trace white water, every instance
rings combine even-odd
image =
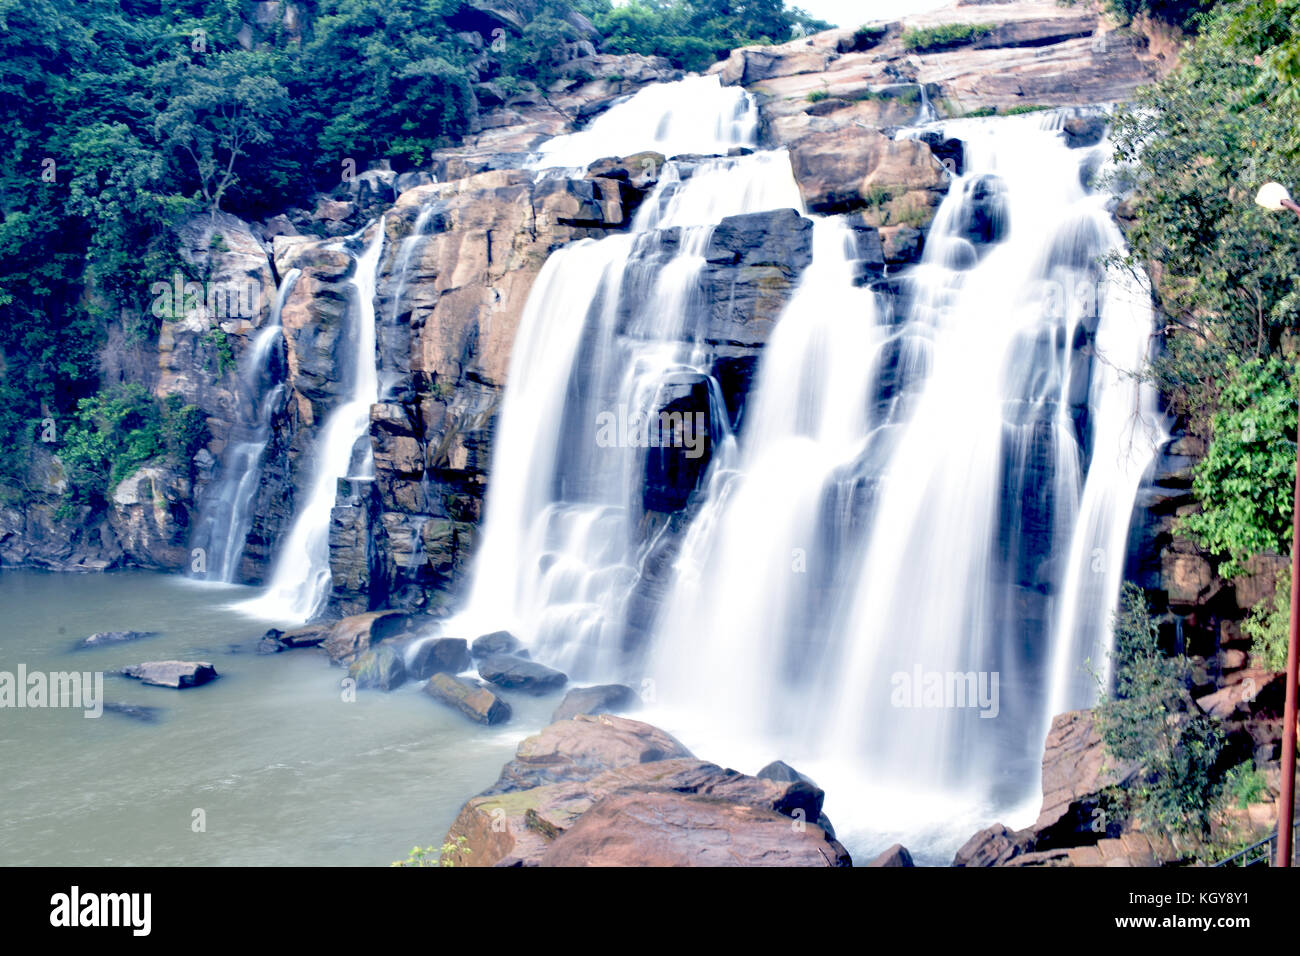
[[[716,76],[692,76],[676,82],[645,86],[627,100],[605,111],[582,130],[553,138],[543,145],[531,163],[535,167],[581,167],[604,157],[628,157],[644,151],[656,151],[669,158],[687,154],[725,154],[736,146],[753,146],[759,121],[755,103],[741,87],[723,87]]]
[[[239,605],[240,609],[262,617],[306,621],[323,609],[330,590],[329,525],[339,478],[373,478],[373,455],[367,441],[364,459],[353,472],[353,451],[359,439],[368,433],[371,406],[379,399],[374,301],[377,269],[383,245],[384,232],[382,220],[372,225],[373,234],[356,260],[350,283],[355,297],[348,311],[348,342],[339,344],[351,361],[348,371],[350,388],[345,398],[326,416],[314,449],[313,476],[306,490],[305,500],[295,507],[294,524],[279,547],[280,554],[271,580],[263,595]]]
[[[1146,355],[1153,317],[1146,288],[1097,264],[1122,242],[1101,197],[1079,183],[1084,151],[1067,150],[1052,114],[949,124],[945,132],[967,140],[967,171],[954,180],[894,314],[854,282],[854,238],[839,220],[816,222],[813,261],[764,352],[737,441],[723,433],[641,664],[622,651],[636,644],[628,599],[663,527],[636,505],[645,477],[635,454],[617,461],[591,454],[593,396],[641,402],[674,371],[709,369],[709,349],[693,335],[703,254],[711,227],[726,213],[801,206],[782,153],[764,153],[698,171],[679,186],[673,165],[639,215],[636,234],[570,247],[553,256],[529,299],[502,415],[482,546],[468,606],[445,630],[468,636],[505,626],[533,645],[535,656],[579,675],[652,682],[658,703],[649,713],[703,754],[750,770],[775,757],[790,760],[831,786],[830,816],[867,847],[908,834],[938,860],[975,829],[997,818],[1016,826],[1037,810],[1041,746],[1052,714],[1092,703],[1096,682],[1081,669],[1090,658],[1103,672],[1135,489],[1164,434],[1151,390],[1134,377]],[[903,681],[933,673],[998,680],[996,696],[982,706],[900,706]],[[651,269],[644,255],[658,228],[687,224],[675,254]],[[971,241],[985,206],[1007,227],[996,241]],[[653,293],[620,320],[618,305],[637,281]],[[611,144],[570,161],[621,152]]]
[[[213,488],[205,497],[204,504],[190,547],[205,549],[205,572],[193,575],[203,580],[230,583],[237,582],[239,565],[252,522],[251,508],[262,478],[265,451],[269,440],[272,420],[283,399],[284,386],[271,362],[283,341],[282,310],[300,275],[300,270],[292,269],[286,274],[277,291],[277,297],[267,323],[257,334],[249,348],[240,377],[245,399],[255,411],[246,437],[232,438],[223,457],[220,474]]]

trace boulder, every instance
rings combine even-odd
[[[401,654],[391,646],[385,645],[365,652],[352,662],[348,669],[349,676],[355,680],[357,688],[375,688],[386,691],[391,690],[405,682],[408,676]]]
[[[408,670],[412,679],[425,679],[436,673],[458,674],[471,666],[471,657],[467,643],[464,639],[452,638],[434,638],[421,643],[412,657]]]
[[[442,703],[458,711],[475,722],[487,725],[495,725],[503,723],[510,719],[512,712],[508,704],[480,684],[439,672],[431,677],[425,687],[425,693]]]
[[[405,612],[388,610],[351,615],[340,620],[331,627],[328,636],[319,642],[334,663],[347,666],[363,653],[382,641],[405,633],[410,623],[410,616]]]
[[[854,126],[808,134],[791,144],[791,163],[809,211],[830,214],[866,209],[874,225],[881,226],[903,223],[915,226],[927,224],[947,188],[946,174],[926,143],[916,140],[896,140],[877,130]]]
[[[1085,115],[1071,117],[1064,121],[1063,127],[1067,144],[1071,148],[1076,148],[1093,146],[1100,142],[1106,131],[1106,120],[1104,116],[1096,115]]]
[[[847,851],[815,826],[792,826],[789,819],[776,812],[740,803],[727,803],[670,792],[612,794],[595,804],[551,844],[539,861],[540,866],[822,866],[843,867],[852,865]]]
[[[1054,716],[1045,744],[1042,766],[1043,802],[1034,828],[1041,833],[1063,824],[1071,828],[1092,825],[1092,811],[1097,806],[1096,797],[1103,789],[1119,785],[1130,779],[1137,767],[1132,764],[1119,764],[1108,755],[1095,724],[1093,710],[1078,710]]]
[[[641,700],[632,688],[619,684],[609,684],[570,689],[551,717],[552,722],[567,720],[579,714],[595,714],[618,713],[637,708]]]
[[[290,649],[295,649],[318,646],[331,634],[333,623],[307,625],[286,631],[275,629],[268,629],[262,640],[271,639],[277,641]]]
[[[792,784],[749,776],[693,758],[666,733],[649,725],[617,717],[580,715],[549,727],[522,743],[496,786],[465,804],[447,836],[453,844],[463,837],[468,853],[454,854],[456,865],[482,866],[543,865],[760,865],[780,862],[790,865],[848,865],[848,855],[823,826],[808,823],[807,809],[792,798]],[[592,824],[577,829],[584,815],[603,805]]]
[[[867,867],[914,867],[915,863],[907,849],[902,845],[896,843],[883,852],[868,864]]]
[[[563,687],[568,678],[561,672],[524,658],[508,655],[492,655],[479,662],[478,673],[484,679],[501,687],[533,694],[543,694]]]
[[[97,632],[86,637],[76,644],[76,649],[84,649],[121,644],[158,636],[159,632],[149,631],[115,631]]]
[[[502,630],[483,635],[475,639],[471,646],[471,653],[474,658],[485,658],[491,656],[515,653],[523,647],[522,642],[508,631]]]
[[[605,771],[638,764],[692,756],[680,742],[661,730],[645,723],[611,715],[579,715],[571,719],[551,724],[539,733],[525,739],[518,745],[515,758],[505,765],[497,781],[486,793],[500,793],[537,787],[564,781],[585,780]]]
[[[166,660],[141,663],[123,668],[121,672],[124,676],[138,680],[149,685],[181,689],[199,686],[214,680],[219,676],[211,663],[174,660]]]

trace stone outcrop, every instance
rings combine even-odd
[[[799,785],[751,777],[695,759],[675,740],[650,725],[615,717],[582,715],[556,724],[523,742],[494,787],[464,805],[446,839],[460,848],[450,862],[467,866],[758,865],[849,866],[849,854],[819,825],[806,822],[820,815],[820,802]]]

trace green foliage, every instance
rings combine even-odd
[[[1234,358],[1227,361],[1225,373],[1228,377],[1219,394],[1219,407],[1212,419],[1212,439],[1205,457],[1194,468],[1193,488],[1203,511],[1183,518],[1179,526],[1212,553],[1225,558],[1220,572],[1229,577],[1243,573],[1247,558],[1260,552],[1289,553],[1296,451],[1297,379],[1293,366],[1279,357],[1240,363]]]
[[[1171,24],[1193,33],[1199,24],[1203,15],[1213,7],[1217,0],[1107,0],[1106,8],[1122,24],[1129,24],[1136,16],[1144,16]]]
[[[1257,605],[1242,623],[1242,631],[1252,638],[1252,652],[1262,666],[1275,670],[1283,670],[1286,664],[1289,640],[1291,574],[1289,568],[1278,575],[1274,595]]]
[[[856,30],[853,36],[853,51],[865,51],[879,44],[884,38],[888,30],[887,25],[863,25]]]
[[[1218,723],[1198,710],[1187,692],[1189,666],[1186,660],[1165,655],[1159,647],[1156,627],[1140,588],[1126,582],[1114,626],[1115,689],[1096,707],[1096,724],[1108,753],[1116,760],[1137,765],[1136,775],[1127,792],[1134,812],[1141,821],[1170,833],[1199,835],[1207,832],[1219,791],[1213,768],[1225,743]]]
[[[830,91],[824,90],[815,90],[808,93],[806,98],[809,103],[815,103],[823,101],[830,98]]]
[[[902,41],[904,48],[911,52],[922,53],[939,51],[970,44],[992,34],[997,24],[986,23],[966,24],[953,23],[930,27],[915,28],[904,31]]]
[[[1264,774],[1254,767],[1253,763],[1247,762],[1230,768],[1224,775],[1222,792],[1225,803],[1243,809],[1252,803],[1261,802],[1269,796],[1269,791]]]
[[[743,4],[725,0],[634,0],[617,7],[604,0],[596,13],[593,21],[604,38],[602,50],[612,53],[635,53],[664,56],[678,67],[690,70],[703,70],[735,48],[748,45],[782,43],[796,36],[828,28],[829,24],[814,18],[800,10],[785,8],[781,0],[749,0]]]
[[[215,349],[217,360],[216,374],[220,377],[237,367],[237,360],[229,336],[220,327],[215,327],[205,333],[204,340]]]
[[[439,847],[432,845],[426,847],[414,846],[405,860],[394,861],[390,866],[399,867],[451,867],[455,865],[455,854],[468,856],[472,852],[464,835],[458,835],[454,841],[448,840]]]
[[[159,458],[172,466],[187,467],[193,456],[206,441],[206,424],[201,410],[173,395],[160,402],[142,386],[132,383],[115,386],[79,402],[77,419],[65,431],[58,453],[67,473],[69,502],[78,505],[100,506],[118,484],[146,462]]]

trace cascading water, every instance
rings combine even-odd
[[[284,387],[282,310],[300,275],[300,270],[292,269],[283,278],[268,322],[258,332],[249,348],[239,380],[243,390],[241,398],[253,412],[251,420],[235,427],[222,458],[220,473],[211,490],[206,494],[190,545],[204,555],[204,571],[192,571],[192,576],[201,580],[230,583],[238,581],[239,564],[252,523],[252,505],[262,477],[264,457],[274,417],[283,402]]]
[[[753,146],[757,135],[758,115],[754,100],[740,87],[723,87],[716,76],[697,76],[675,82],[645,86],[626,100],[601,114],[585,129],[553,138],[542,145],[532,164],[536,167],[580,167],[606,156],[629,156],[653,149],[667,157],[689,154],[725,154],[736,146]]]
[[[765,349],[736,440],[721,422],[712,455],[641,665],[629,665],[631,591],[663,526],[637,506],[648,490],[644,457],[595,455],[594,416],[621,403],[653,412],[660,390],[679,373],[708,377],[708,348],[693,335],[700,272],[712,225],[728,214],[801,206],[785,155],[775,152],[669,170],[638,216],[635,234],[569,246],[551,257],[531,295],[514,353],[496,449],[483,541],[467,609],[444,630],[470,635],[500,626],[516,630],[540,658],[582,676],[655,681],[659,703],[650,716],[705,752],[760,764],[778,755],[817,774],[865,845],[903,829],[940,857],[956,834],[1035,806],[1043,738],[1053,713],[1092,702],[1096,687],[1081,665],[1104,658],[1135,489],[1163,434],[1152,391],[1134,375],[1146,357],[1153,319],[1143,285],[1098,263],[1123,244],[1100,196],[1081,184],[1082,153],[1067,149],[1054,115],[946,123],[943,134],[966,140],[966,162],[931,226],[922,263],[875,291],[859,287],[854,237],[841,219],[816,221],[813,260]],[[588,143],[584,160],[621,151]]]
[[[371,406],[379,399],[374,301],[377,269],[384,240],[383,220],[372,225],[373,234],[356,260],[351,281],[353,300],[349,309],[348,338],[342,346],[351,362],[346,367],[348,389],[342,401],[326,417],[315,446],[312,478],[305,490],[305,501],[295,509],[294,524],[282,543],[272,578],[264,594],[240,605],[241,609],[259,616],[287,620],[307,620],[320,611],[328,597],[331,578],[329,555],[329,524],[340,478],[373,478],[373,454],[367,441],[361,460],[353,460],[358,441],[368,433]]]
[[[951,853],[951,834],[970,834],[972,821],[1036,808],[1042,742],[1052,714],[1092,703],[1097,686],[1081,665],[1104,659],[1136,487],[1164,434],[1152,390],[1137,381],[1152,333],[1151,297],[1139,281],[1097,262],[1123,243],[1100,197],[1080,184],[1080,157],[1037,117],[991,123],[950,123],[943,132],[965,139],[968,169],[956,179],[929,232],[924,260],[900,283],[902,308],[883,329],[869,306],[857,302],[828,223],[819,223],[818,256],[769,344],[751,403],[758,408],[741,435],[742,473],[717,476],[683,552],[648,671],[677,715],[662,718],[672,728],[707,727],[712,749],[767,759],[774,745],[852,801],[831,812],[850,827],[949,830],[931,845]],[[837,313],[859,343],[828,348],[804,332],[822,312]],[[692,701],[707,701],[707,712],[688,714]],[[832,383],[870,384],[867,394]],[[839,395],[836,403],[817,398],[819,388]]]
[[[712,230],[724,217],[767,209],[803,206],[785,152],[771,152],[681,165],[670,162],[636,217],[632,234],[576,243],[553,254],[537,279],[521,321],[497,437],[482,542],[468,604],[443,630],[468,634],[506,627],[534,645],[539,655],[577,674],[605,671],[619,658],[624,607],[637,574],[643,512],[646,426],[670,397],[699,387],[709,394],[707,420],[694,438],[727,448],[729,427],[700,336],[699,283]],[[541,162],[580,165],[616,151],[655,148],[668,152],[722,152],[753,144],[757,126],[753,103],[742,90],[721,88],[713,77],[649,88],[603,115],[589,130],[543,145]],[[647,111],[660,118],[647,127]]]

